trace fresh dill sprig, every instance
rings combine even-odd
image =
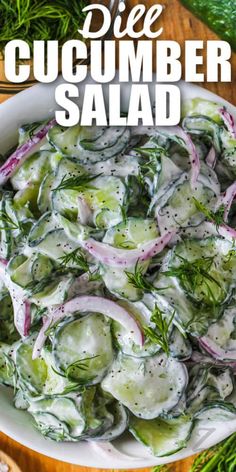
[[[234,472],[236,469],[236,432],[233,435],[218,445],[211,448],[207,451],[205,451],[198,456],[195,460],[189,472],[217,472],[215,471],[224,472]]]
[[[169,341],[168,343],[169,331],[170,327],[174,317],[175,313],[174,311],[171,317],[167,322],[165,315],[156,304],[151,316],[150,320],[156,325],[156,328],[154,329],[150,327],[144,327],[144,334],[154,343],[159,345],[164,352],[168,355],[170,354]]]
[[[220,225],[224,224],[224,215],[225,209],[224,205],[221,205],[216,212],[214,212],[206,207],[203,203],[199,201],[194,197],[192,197],[193,200],[196,207],[199,212],[203,213],[208,221],[213,222],[216,226],[217,230],[218,229]]]
[[[3,55],[5,46],[10,40],[19,39],[26,41],[29,45],[31,50],[33,49],[33,40],[57,40],[60,46],[69,39],[81,39],[78,30],[82,25],[86,14],[82,11],[88,2],[84,0],[55,0],[51,1],[43,0],[1,0],[0,5],[0,50]]]
[[[177,277],[180,281],[183,286],[189,291],[194,292],[197,288],[203,284],[205,284],[214,303],[215,303],[215,298],[211,288],[208,282],[211,282],[215,284],[221,289],[221,284],[210,274],[210,270],[214,262],[214,257],[206,257],[190,261],[177,254],[177,258],[180,259],[181,263],[180,265],[176,267],[174,266],[170,267],[168,271],[164,272],[163,271],[163,275],[171,277]]]
[[[158,465],[160,466],[155,466],[152,470],[152,472],[171,472],[171,470],[168,465]]]
[[[146,292],[161,291],[166,289],[169,287],[158,288],[156,287],[144,276],[143,269],[138,260],[135,266],[134,273],[128,271],[124,271],[127,276],[129,283],[134,287],[138,289]]]
[[[78,248],[71,252],[70,252],[59,258],[60,262],[60,265],[64,267],[69,265],[71,264],[77,266],[85,272],[89,272],[89,265],[87,260],[85,256],[80,248]]]
[[[65,190],[69,190],[84,191],[85,189],[89,189],[93,190],[97,189],[94,186],[90,185],[91,182],[101,175],[102,174],[100,174],[93,176],[86,174],[82,175],[68,178],[65,175],[56,189],[52,189],[55,191]]]
[[[14,361],[13,360],[8,354],[4,353],[3,354],[5,359],[5,363],[6,367],[7,375],[13,381],[13,385],[14,393],[16,393],[17,387],[17,372]]]
[[[0,226],[0,230],[5,230],[12,231],[10,230],[20,229],[21,231],[21,226],[19,222],[17,222],[13,221],[11,217],[4,211],[1,210],[0,213],[0,224],[3,223],[7,224],[4,226]]]

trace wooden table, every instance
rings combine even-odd
[[[198,39],[204,40],[217,39],[217,37],[205,26],[179,4],[178,0],[159,0],[159,3],[165,4],[166,9],[160,22],[164,27],[164,32],[161,38],[166,39],[177,40],[182,46],[185,40]],[[23,472],[78,472],[89,471],[89,469],[70,465],[55,461],[33,452],[8,438],[4,435],[0,433],[0,448],[14,458],[19,464]],[[218,94],[236,105],[236,93],[235,89],[236,77],[236,55],[234,54],[232,59],[233,69],[233,79],[232,84],[205,84],[204,86],[210,90]],[[189,472],[189,468],[192,463],[192,458],[175,464],[173,467],[173,472]],[[129,6],[139,3],[144,3],[149,6],[157,2],[154,0],[145,0],[145,2],[136,0],[128,0]],[[0,95],[1,102],[12,95]],[[148,472],[150,469],[142,469],[143,472]]]

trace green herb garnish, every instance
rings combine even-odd
[[[41,0],[1,0],[0,5],[0,51],[3,53],[6,43],[14,39],[27,41],[32,51],[34,40],[58,40],[60,47],[66,41],[72,39],[81,39],[78,30],[83,24],[86,15],[82,11],[88,2],[81,0],[55,0],[51,1]]]
[[[215,297],[209,284],[209,282],[216,284],[220,288],[222,288],[220,284],[214,277],[210,275],[210,271],[214,262],[214,257],[206,257],[197,259],[192,261],[188,261],[188,260],[179,255],[175,256],[180,259],[181,263],[178,267],[173,266],[169,268],[170,269],[162,274],[169,277],[177,277],[180,281],[187,291],[193,292],[199,287],[204,284],[208,291],[212,299],[213,303],[216,303]]]
[[[129,282],[132,286],[140,290],[147,292],[160,291],[165,290],[169,287],[158,288],[156,287],[144,276],[143,269],[138,260],[135,266],[134,273],[127,271],[125,271],[126,274]]]
[[[82,192],[86,189],[96,190],[95,186],[90,185],[90,181],[91,182],[101,175],[101,174],[96,175],[92,176],[86,174],[84,175],[74,177],[66,178],[66,176],[64,176],[59,185],[59,186],[52,190],[55,190],[53,191],[66,190],[73,190]]]
[[[234,472],[236,469],[236,432],[231,437],[210,449],[200,454],[195,460],[189,472],[217,472],[215,471],[224,472]]]
[[[89,265],[87,260],[85,256],[80,248],[78,248],[73,251],[64,255],[58,259],[61,261],[61,266],[67,266],[71,264],[77,266],[85,272],[89,272]]]
[[[152,472],[171,472],[171,468],[170,470],[169,466],[165,465],[159,465],[161,466],[157,466],[152,469]]]
[[[218,229],[220,225],[224,224],[224,218],[225,206],[223,205],[220,206],[216,212],[214,212],[206,207],[203,203],[199,201],[194,197],[192,197],[196,207],[200,212],[204,214],[207,220],[214,223],[215,224],[217,229]]]
[[[150,319],[157,327],[154,329],[150,327],[144,327],[144,334],[154,343],[159,345],[164,352],[168,355],[170,354],[170,350],[168,340],[169,334],[169,330],[173,320],[175,313],[174,311],[171,318],[167,321],[164,313],[160,309],[156,304]]]
[[[21,226],[19,222],[17,222],[13,221],[11,217],[4,211],[0,211],[0,222],[4,223],[7,225],[0,227],[0,230],[10,230],[20,229],[21,231]]]

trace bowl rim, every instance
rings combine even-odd
[[[202,433],[197,428],[187,447],[178,453],[171,456],[159,459],[147,453],[147,449],[137,442],[135,446],[133,441],[120,439],[113,446],[101,445],[97,443],[66,443],[60,444],[51,442],[42,437],[33,427],[27,413],[16,409],[8,402],[12,392],[5,387],[0,387],[0,400],[3,406],[3,413],[0,418],[0,430],[19,443],[41,454],[61,461],[83,466],[107,469],[111,468],[124,469],[151,467],[172,462],[183,459],[212,446],[236,431],[236,420],[226,423],[201,422]],[[28,121],[42,120],[52,116],[57,107],[54,97],[55,86],[64,81],[61,77],[52,84],[38,84],[21,92],[0,105],[0,152],[4,152],[12,146],[16,140],[19,125]],[[184,100],[188,98],[200,98],[215,101],[227,107],[236,119],[236,107],[217,95],[197,85],[179,81],[179,86]],[[129,92],[130,84],[122,84],[126,97]],[[93,82],[89,76],[86,81],[79,85],[83,88],[86,83]],[[117,75],[112,83],[119,83]],[[154,75],[151,87],[156,83]]]

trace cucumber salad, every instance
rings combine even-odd
[[[128,431],[157,457],[170,455],[186,447],[196,424],[201,420],[224,421],[236,419],[236,290],[236,127],[233,118],[227,109],[219,104],[195,98],[185,104],[180,127],[170,128],[75,127],[63,129],[53,121],[23,125],[19,130],[19,145],[11,154],[1,158],[0,173],[1,194],[0,207],[0,383],[14,390],[14,406],[28,411],[35,426],[45,437],[57,441],[112,441]]]

